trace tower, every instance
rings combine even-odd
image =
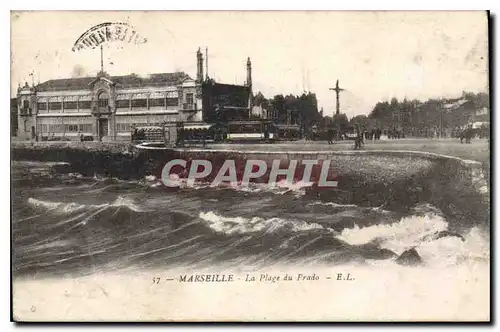
[[[197,72],[196,81],[198,82],[202,82],[203,80],[203,57],[200,47],[197,52]]]
[[[248,56],[247,63],[247,76],[246,83],[251,89],[252,83],[252,72],[251,61],[249,57]]]
[[[248,86],[249,90],[249,101],[248,99],[249,114],[252,112],[253,102],[252,81],[252,75],[251,70],[252,72],[250,56],[249,58],[248,56],[246,65],[247,67],[247,74],[246,85]]]
[[[205,55],[206,61],[206,66],[205,71],[206,69],[206,74],[205,79],[208,81],[209,78],[208,73],[208,47],[206,47],[206,51]]]
[[[24,86],[18,88],[17,94],[18,116],[18,129],[17,134],[19,138],[26,139],[35,139],[36,135],[35,128],[36,124],[35,121],[36,115],[36,111],[34,106],[36,103],[36,92],[34,87],[30,87],[26,81]]]

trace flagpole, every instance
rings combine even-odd
[[[102,73],[104,72],[103,67],[103,47],[101,44],[100,48],[101,54],[101,73]]]

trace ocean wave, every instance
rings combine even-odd
[[[175,173],[171,178],[179,183],[179,189],[187,190],[191,189],[196,190],[212,189],[233,190],[238,192],[253,193],[272,193],[280,195],[291,193],[298,197],[300,197],[306,194],[306,189],[311,187],[314,184],[302,181],[292,182],[294,183],[284,180],[280,180],[273,184],[248,182],[250,183],[243,185],[242,186],[241,181],[235,184],[224,182],[214,186],[212,182],[202,181],[196,181],[193,185],[188,185],[186,178],[175,177]],[[144,180],[140,183],[150,187],[158,187],[163,186],[163,183],[153,176],[146,176]]]
[[[118,196],[114,201],[110,203],[96,204],[81,204],[73,202],[55,202],[42,200],[30,197],[28,200],[28,204],[36,208],[43,208],[49,211],[59,214],[70,214],[81,211],[88,210],[102,209],[108,207],[125,207],[135,212],[147,212],[142,208],[136,204],[134,200],[128,197]]]
[[[49,249],[57,249],[59,250],[64,247],[68,247],[74,245],[73,241],[67,240],[57,240],[46,243],[33,245],[22,248],[23,249],[23,253],[27,253],[35,251],[43,251]]]
[[[128,197],[120,196],[118,196],[116,200],[110,204],[110,206],[117,207],[126,207],[135,212],[146,212],[146,211],[135,203],[134,200]]]
[[[388,214],[392,212],[384,209],[383,208],[383,204],[382,206],[372,207],[362,207],[355,204],[343,204],[332,202],[315,201],[315,202],[308,203],[307,206],[320,206],[331,207],[337,209],[355,209],[360,210],[377,212],[383,214]]]
[[[259,232],[272,233],[279,231],[286,231],[297,232],[315,230],[322,230],[334,233],[334,229],[323,227],[322,225],[315,223],[309,223],[298,220],[289,220],[276,217],[266,219],[259,217],[246,218],[244,217],[226,217],[218,214],[212,211],[207,212],[200,212],[199,217],[207,223],[210,228],[219,233],[223,233],[228,235],[237,234],[243,234]]]
[[[441,266],[450,266],[469,261],[480,261],[487,262],[490,258],[490,252],[489,243],[486,237],[478,227],[472,227],[466,234],[461,237],[453,236],[434,238],[424,240],[418,245],[417,249],[420,255],[428,265]]]
[[[252,193],[261,193],[265,192],[279,195],[292,194],[298,198],[304,196],[306,193],[306,189],[311,187],[313,183],[309,183],[301,181],[291,183],[291,182],[285,180],[277,181],[274,185],[263,183],[250,183],[245,186],[234,186],[236,187],[229,186],[226,188],[231,189],[238,191]]]
[[[22,167],[43,167],[64,166],[68,166],[72,165],[68,162],[60,161],[39,161],[19,160],[20,161],[13,160],[12,163],[13,166]]]
[[[310,206],[314,206],[318,205],[323,206],[328,206],[336,208],[356,208],[359,206],[355,204],[341,204],[333,202],[326,202],[318,201],[316,202],[312,202],[307,205]]]
[[[356,225],[352,228],[345,229],[336,237],[352,245],[361,245],[369,243],[378,243],[382,247],[393,251],[399,254],[410,248],[418,245],[424,237],[447,230],[448,224],[442,217],[432,213],[424,215],[413,215],[404,217],[398,222],[391,224],[382,224],[365,227],[360,227]]]
[[[28,204],[36,208],[44,208],[49,211],[53,211],[60,214],[69,214],[83,210],[88,208],[90,206],[73,202],[68,203],[64,202],[54,202],[41,200],[34,198],[30,197],[28,200]],[[104,204],[99,206],[95,205],[93,207],[101,207],[105,206]]]
[[[485,178],[482,168],[478,167],[474,168],[472,168],[471,173],[472,184],[481,195],[489,194],[490,191],[488,183],[486,179]]]
[[[382,224],[365,227],[357,226],[345,229],[335,237],[349,244],[354,245],[377,244],[381,248],[390,250],[399,255],[411,248],[415,248],[426,264],[433,265],[451,265],[472,259],[477,260],[489,260],[489,245],[486,238],[477,227],[473,227],[464,235],[459,234],[448,231],[448,223],[436,208],[427,204],[422,204],[413,209],[414,214],[401,218],[399,222],[391,224]]]

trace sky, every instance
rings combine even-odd
[[[340,111],[350,116],[369,113],[377,102],[397,98],[420,99],[458,97],[463,91],[488,92],[488,29],[486,12],[367,12],[304,11],[204,12],[198,11],[112,12],[72,11],[48,12],[12,12],[11,17],[11,95],[15,95],[18,83],[31,82],[30,72],[34,72],[35,83],[51,79],[84,76],[95,76],[100,69],[100,49],[72,51],[73,45],[80,35],[93,26],[106,22],[125,22],[135,27],[140,35],[147,38],[147,43],[137,45],[120,42],[112,42],[104,46],[104,70],[112,75],[139,74],[184,71],[194,78],[196,74],[196,50],[208,48],[209,76],[222,83],[243,84],[246,78],[246,58],[252,58],[253,93],[262,92],[268,99],[276,94],[300,94],[307,90],[316,93],[319,105],[327,116],[335,111],[335,93],[329,89],[334,87],[337,79],[344,90],[340,96]]]

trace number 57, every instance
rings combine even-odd
[[[160,283],[160,279],[162,278],[158,277],[154,277],[153,280],[153,284],[159,284]]]

